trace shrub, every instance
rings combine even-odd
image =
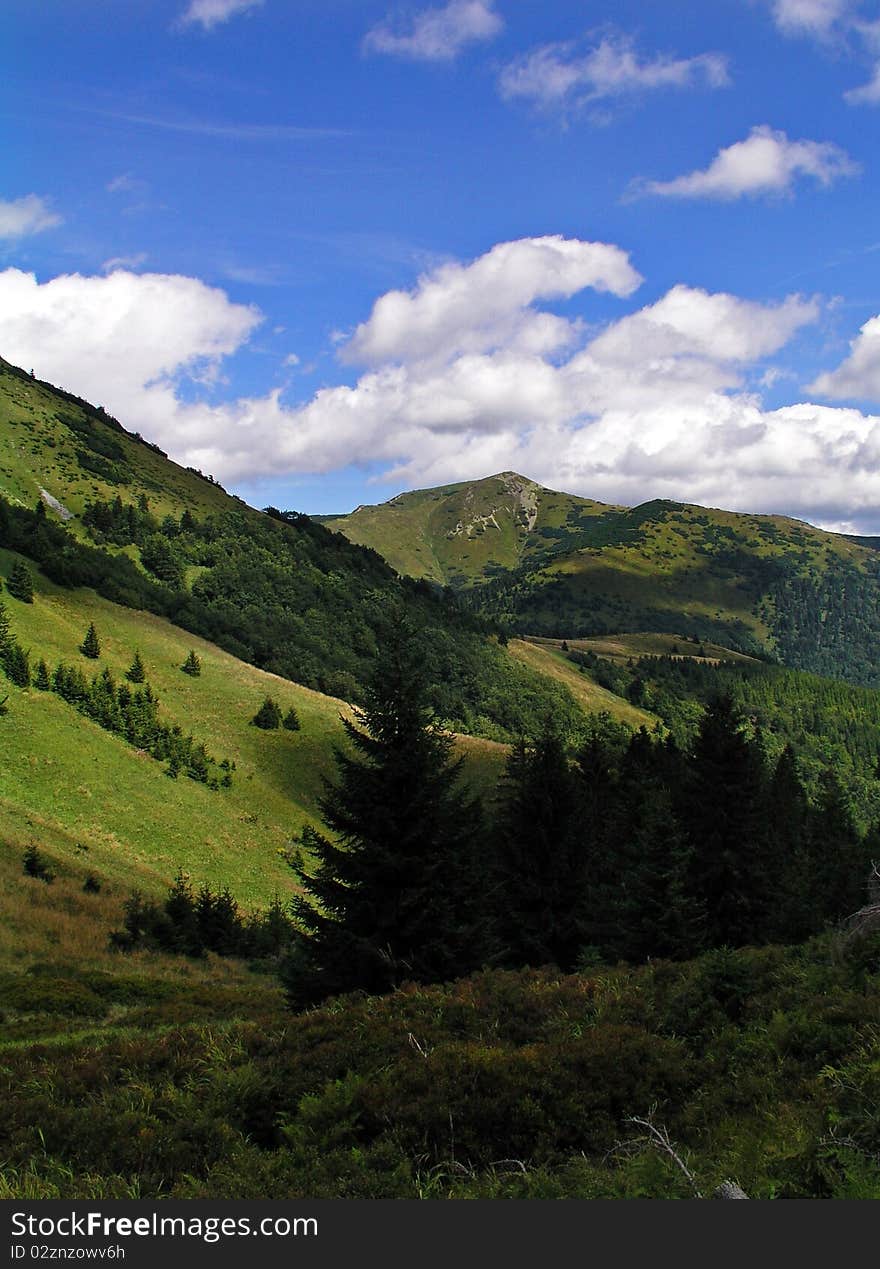
[[[23,858],[23,873],[35,879],[39,879],[49,884],[54,880],[55,876],[35,845],[31,844],[26,848]]]

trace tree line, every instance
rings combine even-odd
[[[328,996],[354,990],[382,993],[407,980],[434,982],[461,977],[483,966],[585,968],[598,962],[686,959],[712,948],[799,941],[860,908],[880,835],[859,833],[846,793],[832,770],[825,771],[817,797],[808,799],[791,746],[772,763],[728,694],[707,704],[691,746],[609,724],[599,726],[573,754],[549,718],[536,737],[514,745],[497,796],[483,807],[466,789],[450,735],[433,725],[418,642],[401,622],[388,631],[383,671],[372,682],[358,721],[346,723],[349,745],[336,751],[337,774],[319,803],[326,831],[305,830],[303,857],[294,864],[302,890],[293,905],[299,926],[280,970],[292,1006],[302,1008]]]

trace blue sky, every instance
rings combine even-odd
[[[0,355],[108,407],[124,422],[251,501],[324,513],[382,500],[408,488],[516,469],[553,487],[630,505],[658,495],[741,509],[786,512],[829,526],[880,533],[880,155],[880,4],[850,0],[615,1],[403,0],[6,0],[0,99],[4,161],[0,170]]]

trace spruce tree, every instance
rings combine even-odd
[[[0,601],[0,660],[2,660],[4,654],[12,644],[12,637],[10,625],[10,621],[7,610],[2,601]]]
[[[769,923],[768,935],[781,941],[794,942],[804,939],[818,928],[815,911],[816,906],[810,893],[811,887],[808,828],[809,810],[807,799],[799,774],[795,755],[791,745],[787,745],[777,761],[767,789],[766,821],[767,825],[767,870],[774,899],[775,916]]]
[[[607,958],[640,962],[652,957],[687,958],[701,949],[706,914],[689,890],[692,851],[674,809],[671,784],[676,779],[676,754],[666,743],[654,741],[644,727],[634,735],[620,765],[609,824],[619,852],[613,875],[605,889],[606,922],[602,949]]]
[[[201,662],[195,651],[191,648],[185,661],[181,667],[183,672],[193,677],[198,677],[201,673]]]
[[[851,799],[834,770],[829,768],[822,773],[817,804],[810,821],[807,871],[809,895],[813,902],[814,924],[817,929],[827,921],[837,922],[853,913],[867,902],[867,883],[871,869],[868,846],[860,837],[855,824]]]
[[[137,684],[143,683],[146,678],[146,674],[144,665],[138,650],[136,649],[132,663],[126,673],[126,677],[129,682]]]
[[[29,687],[31,683],[31,677],[28,652],[17,642],[13,642],[4,655],[2,664],[8,678],[17,686],[23,688]]]
[[[729,696],[720,696],[706,708],[690,763],[690,778],[680,806],[693,850],[691,876],[693,898],[706,909],[706,939],[709,946],[737,946],[764,939],[771,920],[772,887],[767,869],[764,773],[759,753],[744,733],[742,716]]]
[[[281,725],[281,711],[279,705],[274,699],[267,697],[251,720],[251,724],[263,730],[275,730]]]
[[[33,603],[34,599],[33,579],[29,568],[23,561],[17,561],[13,566],[7,582],[7,589],[10,595],[22,602]]]
[[[301,727],[297,713],[294,707],[290,707],[284,716],[282,721],[282,725],[286,730],[293,731],[299,731]]]
[[[578,779],[559,736],[549,722],[532,746],[521,742],[514,747],[507,764],[496,828],[497,887],[496,898],[497,928],[504,962],[511,966],[555,964],[566,970],[574,969],[584,938],[585,881],[588,857],[583,834],[583,802]]]
[[[292,864],[306,893],[292,907],[302,926],[281,968],[291,1007],[303,1008],[332,995],[359,989],[372,993],[387,992],[403,981],[436,982],[467,974],[484,962],[485,946],[474,857],[481,846],[479,806],[460,788],[461,761],[452,761],[452,738],[431,723],[424,651],[399,613],[389,621],[382,642],[382,658],[365,692],[365,703],[353,722],[344,720],[351,749],[335,751],[337,782],[326,782],[319,810],[334,839],[308,829],[302,842],[317,864],[314,871]]]
[[[101,651],[100,644],[94,623],[90,623],[87,631],[82,643],[79,647],[80,652],[89,659],[97,659],[100,655]]]
[[[41,658],[37,665],[34,675],[33,681],[36,688],[42,691],[50,691],[52,687],[51,679],[46,661]]]

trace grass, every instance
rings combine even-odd
[[[508,646],[512,657],[534,670],[565,685],[581,707],[588,713],[607,712],[615,721],[622,722],[634,729],[645,726],[652,730],[661,722],[655,715],[638,708],[598,684],[572,664],[558,648],[560,641],[542,640],[511,640]],[[580,640],[569,646],[580,646]]]
[[[186,778],[168,779],[163,765],[98,727],[53,693],[4,685],[9,694],[9,713],[0,720],[0,832],[21,844],[51,845],[59,858],[74,862],[87,852],[92,869],[118,886],[138,884],[153,892],[165,886],[181,866],[198,882],[229,886],[241,903],[259,905],[292,888],[292,876],[283,856],[306,823],[316,822],[323,777],[333,774],[332,747],[345,741],[341,717],[351,711],[346,703],[256,669],[154,615],[118,607],[89,591],[65,591],[35,573],[35,603],[27,606],[4,594],[14,634],[30,652],[32,666],[43,656],[51,668],[60,660],[78,665],[90,674],[107,667],[120,680],[138,649],[164,716],[206,742],[213,756],[235,760],[233,788],[215,791]],[[491,783],[503,760],[504,747],[462,738],[468,776],[479,789]],[[301,721],[301,731],[263,731],[248,724],[267,694],[277,699],[284,712],[293,705]],[[95,623],[101,644],[101,659],[90,662],[77,651],[90,621]],[[191,647],[201,659],[202,675],[193,679],[179,670]],[[0,572],[7,576],[14,556],[0,550]]]
[[[59,413],[91,425],[96,435],[122,452],[117,464],[126,501],[135,501],[141,493],[148,497],[152,511],[160,518],[169,513],[179,517],[184,507],[201,517],[229,509],[235,503],[220,487],[183,468],[132,437],[88,414],[79,406],[59,399],[50,387],[28,377],[22,378],[0,358],[0,493],[11,502],[33,507],[44,489],[78,517],[90,500],[111,500],[120,490],[119,481],[84,469],[80,457],[85,447],[82,437],[60,421]],[[70,523],[74,532],[82,532],[75,520]]]
[[[564,641],[572,651],[592,652],[609,660],[621,662],[642,657],[661,656],[672,656],[678,659],[691,659],[710,664],[718,664],[722,662],[755,663],[755,659],[707,640],[698,645],[687,641],[683,636],[660,633],[638,633],[602,637],[576,638],[566,640],[534,637],[528,641],[543,648],[559,649]],[[705,655],[699,655],[698,648],[702,648]]]

